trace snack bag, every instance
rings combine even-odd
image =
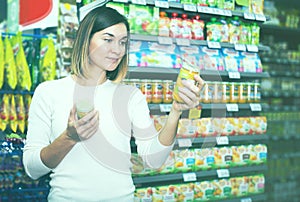
[[[17,132],[17,124],[18,126],[17,117],[16,104],[15,100],[15,96],[11,94],[9,96],[10,102],[9,119],[10,127],[13,132]]]
[[[6,84],[8,88],[13,90],[16,88],[17,84],[17,77],[16,66],[13,51],[11,44],[8,38],[8,36],[6,36],[4,41],[5,51],[5,57],[4,62],[5,60],[4,69],[4,81]]]
[[[17,108],[16,107],[17,113],[17,118],[18,130],[23,134],[25,130],[25,125],[26,123],[25,118],[26,114],[25,109],[24,100],[22,95],[18,94],[19,95],[15,95],[16,102]]]
[[[4,52],[4,45],[1,37],[0,39],[0,89],[2,88],[4,80],[4,65],[5,59],[4,55],[5,57]]]
[[[2,97],[1,103],[0,116],[1,120],[0,118],[0,128],[2,131],[6,131],[4,130],[6,129],[9,122],[10,105],[10,103],[9,94],[4,94]]]

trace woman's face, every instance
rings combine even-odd
[[[126,26],[122,23],[112,26],[100,31],[95,33],[91,39],[89,49],[89,55],[90,63],[93,67],[97,67],[105,71],[114,71],[125,54],[128,41],[128,38]]]

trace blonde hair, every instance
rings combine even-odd
[[[89,77],[88,72],[89,56],[89,51],[90,41],[93,36],[96,32],[100,31],[114,25],[122,23],[126,26],[129,39],[129,25],[126,17],[117,12],[116,10],[109,7],[102,6],[94,9],[88,13],[85,17],[81,22],[74,42],[73,49],[71,57],[71,70],[73,74],[79,77],[87,78]],[[106,77],[111,80],[115,82],[119,82],[126,76],[128,68],[128,60],[129,62],[128,53],[128,45],[127,43],[126,51],[123,57],[115,70],[106,72]]]

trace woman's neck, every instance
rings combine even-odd
[[[87,78],[81,77],[74,75],[72,75],[73,80],[79,84],[83,86],[95,86],[103,84],[107,79],[106,76],[105,72],[101,73],[100,75],[98,74],[91,75]]]

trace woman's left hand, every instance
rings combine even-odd
[[[200,78],[200,76],[199,75],[195,75],[194,78],[196,80],[183,80],[182,83],[185,86],[183,87],[178,87],[178,93],[180,97],[180,98],[185,102],[181,103],[174,101],[173,103],[173,107],[176,111],[180,111],[187,110],[193,108],[194,108],[199,104],[200,96],[200,92],[202,88],[204,85],[204,80]]]

